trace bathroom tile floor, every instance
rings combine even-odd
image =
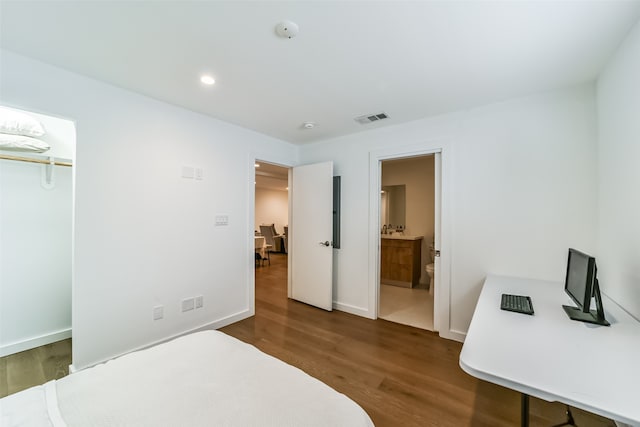
[[[380,299],[379,318],[398,323],[428,330],[433,330],[433,295],[428,292],[428,290],[419,288],[406,288],[381,284],[380,289]]]

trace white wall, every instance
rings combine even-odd
[[[6,52],[2,51],[0,90],[3,104],[72,119],[77,125],[74,298],[73,303],[74,364],[77,368],[206,325],[219,326],[252,314],[253,259],[245,255],[252,252],[253,159],[258,158],[285,165],[298,164],[295,146]],[[466,332],[484,275],[494,273],[563,280],[567,246],[595,251],[595,109],[593,87],[583,86],[355,134],[299,148],[302,163],[334,160],[334,174],[342,176],[342,248],[335,251],[335,298],[341,307],[366,315],[373,312],[368,258],[369,218],[369,152],[396,146],[433,147],[433,141],[444,139],[451,144],[450,184],[445,190],[450,199],[451,247],[451,330]],[[179,299],[200,294],[205,295],[204,309],[179,314]],[[180,178],[183,165],[203,168],[203,181]],[[152,322],[152,306],[165,305],[165,320]],[[229,226],[215,228],[213,218],[220,212],[229,216]]]
[[[434,237],[434,156],[430,155],[394,161],[383,162],[382,169],[382,185],[405,185],[406,192],[405,215],[405,234],[412,235],[424,236],[421,247],[421,272],[420,283],[427,284],[429,279],[425,269],[426,265],[431,262],[429,249]]]
[[[598,121],[598,171],[599,175],[598,200],[598,244],[597,259],[599,280],[602,290],[619,303],[640,320],[640,126],[640,84],[638,80],[640,73],[640,24],[637,24],[611,60],[597,81]]]
[[[431,148],[437,140],[448,140],[451,156],[449,172],[451,185],[444,189],[452,207],[448,219],[451,225],[451,300],[450,329],[455,332],[466,333],[485,275],[492,273],[563,281],[567,247],[574,246],[588,251],[594,249],[596,216],[595,173],[595,109],[593,87],[588,85],[487,106],[351,135],[303,147],[300,153],[302,163],[334,160],[334,175],[342,175],[342,247],[335,251],[335,296],[338,304],[369,315],[376,309],[370,291],[372,285],[368,262],[368,223],[363,218],[371,218],[369,210],[369,152],[396,147]]]
[[[14,353],[69,337],[71,333],[72,187],[72,168],[55,166],[53,172],[53,187],[45,189],[40,183],[46,166],[37,164],[6,160],[0,160],[0,356]],[[40,138],[48,142],[51,147],[45,154],[72,161],[75,142],[75,128],[71,121],[30,113],[43,124],[47,134]],[[8,155],[27,157],[44,157],[27,153],[3,152]]]
[[[102,83],[5,51],[1,51],[0,88],[2,104],[73,119],[77,126],[75,223],[73,295],[73,365],[79,368],[154,342],[204,326],[220,326],[251,315],[253,308],[253,239],[254,161],[256,157],[281,164],[293,164],[296,159],[296,147],[269,137]],[[181,313],[178,308],[181,298],[204,295],[203,309]],[[181,178],[182,166],[201,167],[205,173],[202,181]],[[152,321],[152,308],[160,304],[165,306],[165,319]],[[214,217],[218,214],[228,215],[229,226],[214,227]]]
[[[255,193],[255,230],[260,231],[259,224],[269,224],[274,223],[276,230],[279,234],[284,234],[284,226],[288,224],[288,192],[261,188],[256,188]]]

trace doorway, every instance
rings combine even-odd
[[[369,268],[369,309],[373,318],[378,318],[380,295],[380,265],[381,221],[380,217],[381,191],[381,167],[383,161],[430,155],[434,155],[435,224],[434,231],[434,250],[440,255],[434,257],[433,316],[433,329],[441,337],[460,341],[464,339],[463,335],[451,329],[450,309],[451,299],[450,291],[451,283],[450,249],[452,236],[449,216],[451,199],[448,195],[450,191],[451,151],[451,141],[446,138],[423,142],[416,146],[397,146],[371,151],[369,157]]]
[[[49,351],[54,352],[65,368],[71,363],[72,258],[76,130],[73,121],[16,108],[0,106],[0,121],[2,121],[6,145],[0,146],[0,273],[0,309],[6,321],[0,325],[0,357],[4,356],[8,359],[23,351],[50,355]],[[8,384],[11,391],[19,391]]]
[[[433,331],[434,327],[434,292],[433,269],[435,250],[435,154],[381,161],[380,216],[380,237],[379,306],[378,317],[390,321]]]
[[[289,168],[260,160],[256,160],[254,165],[255,171],[254,188],[254,235],[255,257],[255,288],[267,286],[279,290],[272,295],[287,295],[287,291],[289,240],[288,226],[289,222]],[[256,293],[260,291],[256,288]],[[279,291],[284,290],[284,294]]]
[[[254,189],[254,193],[259,194],[254,199],[254,221],[255,233],[264,235],[264,240],[271,250],[275,250],[275,254],[267,252],[267,257],[285,254],[287,261],[287,297],[329,311],[333,310],[333,246],[332,241],[336,241],[337,231],[335,218],[337,213],[335,204],[337,181],[333,175],[333,162],[327,161],[288,168],[269,163],[269,170],[262,168],[263,161],[255,160],[255,167],[259,172],[254,172],[254,187],[258,185],[258,180],[263,177],[272,178],[279,171],[283,179],[286,170],[288,179],[288,224],[283,225],[284,233],[280,235],[272,220],[268,219],[266,224],[261,223],[260,189]],[[257,302],[257,275],[255,277],[253,289],[256,296],[249,300]],[[274,235],[278,234],[281,240],[274,240],[270,242],[265,233]],[[260,239],[259,250],[262,244],[262,236],[255,235],[256,244]],[[280,212],[284,212],[284,204]],[[266,265],[270,265],[268,257]],[[262,257],[256,256],[256,260]]]

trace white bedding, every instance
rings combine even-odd
[[[353,401],[298,369],[268,355],[251,346],[217,331],[206,331],[185,336],[143,351],[135,352],[44,385],[32,388],[0,400],[0,423],[3,427],[16,426],[90,427],[113,426],[269,426],[277,427],[300,426],[343,426],[356,427],[374,426],[366,412]]]

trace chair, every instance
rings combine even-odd
[[[284,226],[284,237],[283,241],[284,245],[284,252],[287,253],[288,253],[288,226]]]
[[[255,244],[255,262],[256,266],[264,265],[264,261],[267,260],[270,266],[270,247],[272,246],[266,244],[264,236],[260,236],[256,235],[254,238]]]
[[[283,236],[276,233],[274,223],[269,225],[260,225],[260,230],[262,234],[265,238],[266,244],[271,246],[276,252],[282,252],[284,247],[283,242]]]

